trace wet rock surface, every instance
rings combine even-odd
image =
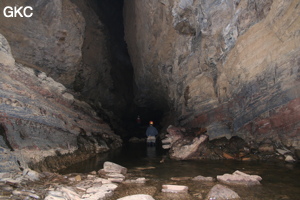
[[[263,179],[259,176],[255,175],[249,175],[245,173],[238,171],[236,171],[232,174],[225,174],[221,176],[217,176],[217,180],[223,183],[231,185],[242,185],[249,186],[256,185],[260,185],[260,181]]]
[[[40,169],[56,170],[86,159],[96,153],[104,152],[122,146],[122,141],[101,118],[97,116],[96,112],[88,104],[73,97],[62,84],[55,81],[43,72],[26,67],[21,64],[13,62],[5,62],[5,60],[14,60],[10,51],[10,46],[2,35],[0,37],[1,55],[5,56],[4,62],[0,61],[0,67],[1,71],[0,78],[0,140],[1,147],[0,156],[1,162],[0,166],[2,171],[7,171],[20,169],[40,165]],[[79,156],[71,156],[74,153]],[[46,161],[47,165],[43,165]]]
[[[292,148],[290,150],[282,144],[274,142],[270,138],[259,143],[254,142],[256,141],[247,142],[243,139],[237,136],[231,136],[230,138],[224,137],[217,139],[210,139],[210,136],[206,128],[189,129],[181,127],[176,127],[171,125],[167,128],[167,132],[162,140],[162,147],[169,150],[168,154],[170,158],[180,160],[191,160],[210,159],[214,160],[223,159],[233,160],[252,161],[265,160],[282,162],[280,161],[291,162],[291,163],[296,162],[297,157],[296,155],[297,151]],[[163,157],[162,163],[165,159]]]
[[[206,196],[206,199],[216,198],[219,199],[238,199],[239,195],[228,187],[218,184],[218,182],[213,182],[199,179],[200,175],[195,177],[198,180],[192,184],[190,180],[185,177],[174,179],[171,178],[167,185],[153,177],[148,177],[147,180],[143,177],[136,178],[137,173],[131,170],[124,174],[124,181],[116,181],[109,179],[111,172],[104,172],[104,166],[99,172],[93,171],[89,173],[74,173],[62,175],[57,173],[43,172],[39,173],[30,169],[26,169],[22,172],[12,172],[0,173],[0,197],[6,199],[38,199],[57,200],[61,199],[78,200],[94,200],[133,199],[160,199],[164,200],[171,199],[202,199],[202,196]],[[194,190],[201,185],[201,189],[199,194],[199,189]],[[129,181],[132,180],[143,180],[145,181]],[[113,163],[117,166],[119,164]],[[238,174],[245,174],[241,172]]]
[[[222,199],[231,200],[236,200],[240,199],[239,195],[235,192],[227,187],[219,184],[217,184],[212,188],[205,199],[208,200],[217,199],[224,200]]]
[[[272,138],[276,142],[296,149],[300,149],[299,121],[300,117],[299,84],[299,43],[300,39],[298,18],[299,12],[298,0],[283,1],[279,0],[253,1],[242,0],[216,1],[190,1],[184,0],[145,2],[137,0],[125,2],[124,14],[125,22],[125,37],[135,72],[135,79],[138,91],[137,102],[142,106],[156,107],[163,110],[171,107],[170,121],[177,126],[193,127],[206,126],[211,139],[237,135],[249,142],[253,140],[259,143],[268,138]]]

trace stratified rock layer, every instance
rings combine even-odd
[[[18,17],[6,18],[2,13],[0,16],[0,33],[4,35],[11,45],[13,55],[17,62],[34,69],[44,72],[56,81],[62,84],[67,88],[75,91],[74,95],[90,104],[97,112],[102,114],[105,118],[109,118],[114,127],[120,126],[119,118],[126,116],[131,105],[132,99],[132,68],[128,58],[123,58],[125,53],[120,50],[114,39],[110,37],[108,28],[99,17],[95,10],[97,10],[97,1],[93,0],[59,0],[49,1],[39,0],[35,1],[21,0],[4,0],[0,2],[0,9],[2,10],[7,6],[31,6],[33,15],[29,18],[23,17]],[[112,45],[117,46],[116,50],[111,48]]]
[[[0,79],[0,144],[6,150],[1,152],[1,159],[9,154],[16,159],[8,159],[3,161],[15,161],[14,164],[22,167],[43,161],[45,157],[52,156],[57,156],[69,153],[73,153],[77,150],[90,152],[84,157],[74,158],[69,164],[85,159],[91,154],[105,151],[121,146],[121,139],[113,133],[109,126],[100,119],[89,105],[74,98],[72,94],[68,93],[63,85],[55,81],[44,73],[24,66],[14,62],[8,43],[4,37],[0,34],[0,56],[4,59],[0,61],[0,68],[1,70]],[[8,167],[1,161],[0,170],[3,171],[13,168],[11,162]]]
[[[299,19],[300,9],[298,0],[282,1],[278,0],[256,1],[243,0],[239,1],[203,1],[184,0],[164,1],[145,1],[133,0],[125,2],[124,12],[125,24],[125,37],[135,72],[135,78],[139,95],[136,100],[142,106],[151,106],[156,105],[159,109],[171,108],[174,123],[189,127],[207,127],[207,133],[212,139],[221,136],[231,137],[237,135],[249,141],[253,140],[260,142],[267,138],[293,148],[300,149],[300,92],[300,36],[299,32],[300,26]]]
[[[6,6],[31,6],[33,15],[29,18],[23,17],[17,17],[7,18],[3,15],[0,15],[1,24],[0,25],[0,31],[7,39],[10,43],[14,57],[20,63],[26,64],[33,68],[43,71],[56,80],[66,85],[70,84],[74,81],[76,73],[80,63],[82,54],[81,48],[83,41],[83,34],[85,27],[85,20],[75,5],[68,0],[62,1],[58,0],[50,1],[36,0],[38,1],[14,0],[3,0],[0,5],[2,9]]]

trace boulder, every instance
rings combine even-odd
[[[154,200],[154,198],[152,196],[144,194],[135,194],[137,195],[132,195],[124,197],[117,199],[118,200]]]
[[[219,200],[225,200],[236,199],[234,200],[240,199],[239,195],[235,192],[227,187],[219,184],[218,184],[214,186],[207,195],[205,199],[206,200],[218,199]]]
[[[287,162],[291,163],[295,162],[295,160],[291,155],[287,155],[285,158],[285,162]]]
[[[188,187],[187,186],[179,185],[163,185],[162,188],[162,192],[178,193],[187,193],[188,189]]]
[[[104,164],[103,170],[105,171],[103,172],[113,173],[126,174],[127,172],[127,168],[126,168],[122,166],[112,162],[106,161]]]
[[[260,176],[256,175],[249,175],[245,173],[241,172],[237,170],[232,174],[226,174],[219,176],[217,176],[217,180],[223,183],[231,185],[240,185],[245,186],[260,185],[260,181],[263,179]]]
[[[197,138],[192,139],[192,141],[188,140],[188,137],[186,140],[182,140],[175,142],[171,148],[170,153],[170,157],[174,159],[183,160],[189,159],[193,158],[198,151],[199,147],[202,143],[208,139],[208,136],[206,135],[202,135],[199,137],[195,137]]]

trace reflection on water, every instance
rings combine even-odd
[[[154,147],[147,147],[147,152],[146,150],[147,154],[147,158],[152,159],[157,157],[156,150],[156,148]]]
[[[292,200],[300,199],[300,164],[275,163],[259,162],[244,162],[228,160],[216,161],[207,160],[197,161],[177,161],[166,159],[164,163],[160,163],[166,152],[158,147],[148,147],[144,144],[134,144],[115,151],[99,155],[92,159],[75,165],[60,173],[71,173],[76,172],[87,173],[92,171],[102,169],[104,161],[109,161],[117,163],[127,168],[130,173],[137,177],[145,177],[150,179],[147,185],[156,186],[160,190],[162,184],[183,184],[189,186],[189,193],[194,194],[201,193],[206,195],[212,185],[208,183],[202,183],[190,181],[171,181],[170,177],[194,177],[198,175],[215,177],[227,173],[233,173],[236,169],[249,174],[258,175],[262,177],[262,185],[251,187],[237,187],[229,186],[240,195],[242,199],[251,200],[265,199],[272,200]],[[156,199],[165,199],[156,194]],[[141,169],[148,169],[146,170],[139,170]]]

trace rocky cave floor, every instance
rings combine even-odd
[[[71,200],[80,200],[84,199],[89,200],[107,199],[109,200],[114,199],[127,200],[144,199],[148,200],[155,199],[167,199],[204,199],[206,194],[206,199],[217,199],[221,198],[232,199],[241,199],[236,193],[228,187],[220,184],[221,183],[232,185],[237,185],[242,187],[260,185],[261,177],[256,175],[250,175],[236,170],[233,174],[225,174],[216,178],[212,177],[204,177],[200,175],[195,177],[171,177],[167,184],[163,185],[156,179],[150,176],[146,177],[136,177],[142,174],[144,170],[154,169],[153,167],[143,168],[136,168],[128,172],[127,168],[111,162],[105,162],[104,167],[97,172],[93,171],[87,174],[81,173],[75,173],[64,175],[47,172],[40,173],[26,168],[23,172],[9,173],[0,173],[0,199],[12,199],[16,200],[31,199],[62,200],[60,199]]]
[[[95,199],[118,199],[130,195],[147,194],[146,199],[153,199],[152,196],[156,199],[208,199],[214,195],[220,195],[229,199],[239,199],[240,197],[227,187],[221,188],[218,187],[224,187],[219,183],[248,186],[251,185],[260,185],[260,177],[239,172],[235,172],[224,180],[219,177],[203,177],[199,175],[198,177],[173,177],[167,182],[172,186],[166,185],[162,185],[161,181],[143,172],[153,167],[139,168],[128,170],[124,167],[115,164],[105,169],[105,163],[102,170],[85,173],[72,173],[64,175],[50,172],[37,172],[30,169],[25,169],[19,172],[0,173],[0,199],[12,199],[16,200],[27,199],[35,199],[58,200],[62,199],[73,200],[87,199],[91,200]],[[232,137],[229,141],[226,137],[204,142],[198,147],[197,156],[213,160],[221,159],[234,160],[238,160],[242,162],[256,161],[258,160],[282,162],[295,162],[294,156],[297,160],[297,155],[284,148],[277,148],[271,143],[266,142],[252,147],[239,137]],[[188,138],[182,139],[181,137],[181,142],[173,143],[173,147],[169,150],[169,156],[172,156],[172,152],[176,146],[189,145],[193,143]],[[131,138],[130,143],[144,143],[145,139]],[[168,162],[168,157],[165,156],[159,163]],[[127,199],[140,199],[140,196],[133,197]],[[200,181],[201,188],[194,181]],[[169,139],[172,135],[172,131],[169,131]],[[213,193],[214,187],[218,194]],[[189,188],[175,188],[183,186]],[[117,169],[111,169],[117,165]],[[162,190],[171,190],[166,192]],[[195,156],[195,152],[191,155]],[[242,178],[238,176],[242,174]],[[169,189],[168,187],[176,187]]]

